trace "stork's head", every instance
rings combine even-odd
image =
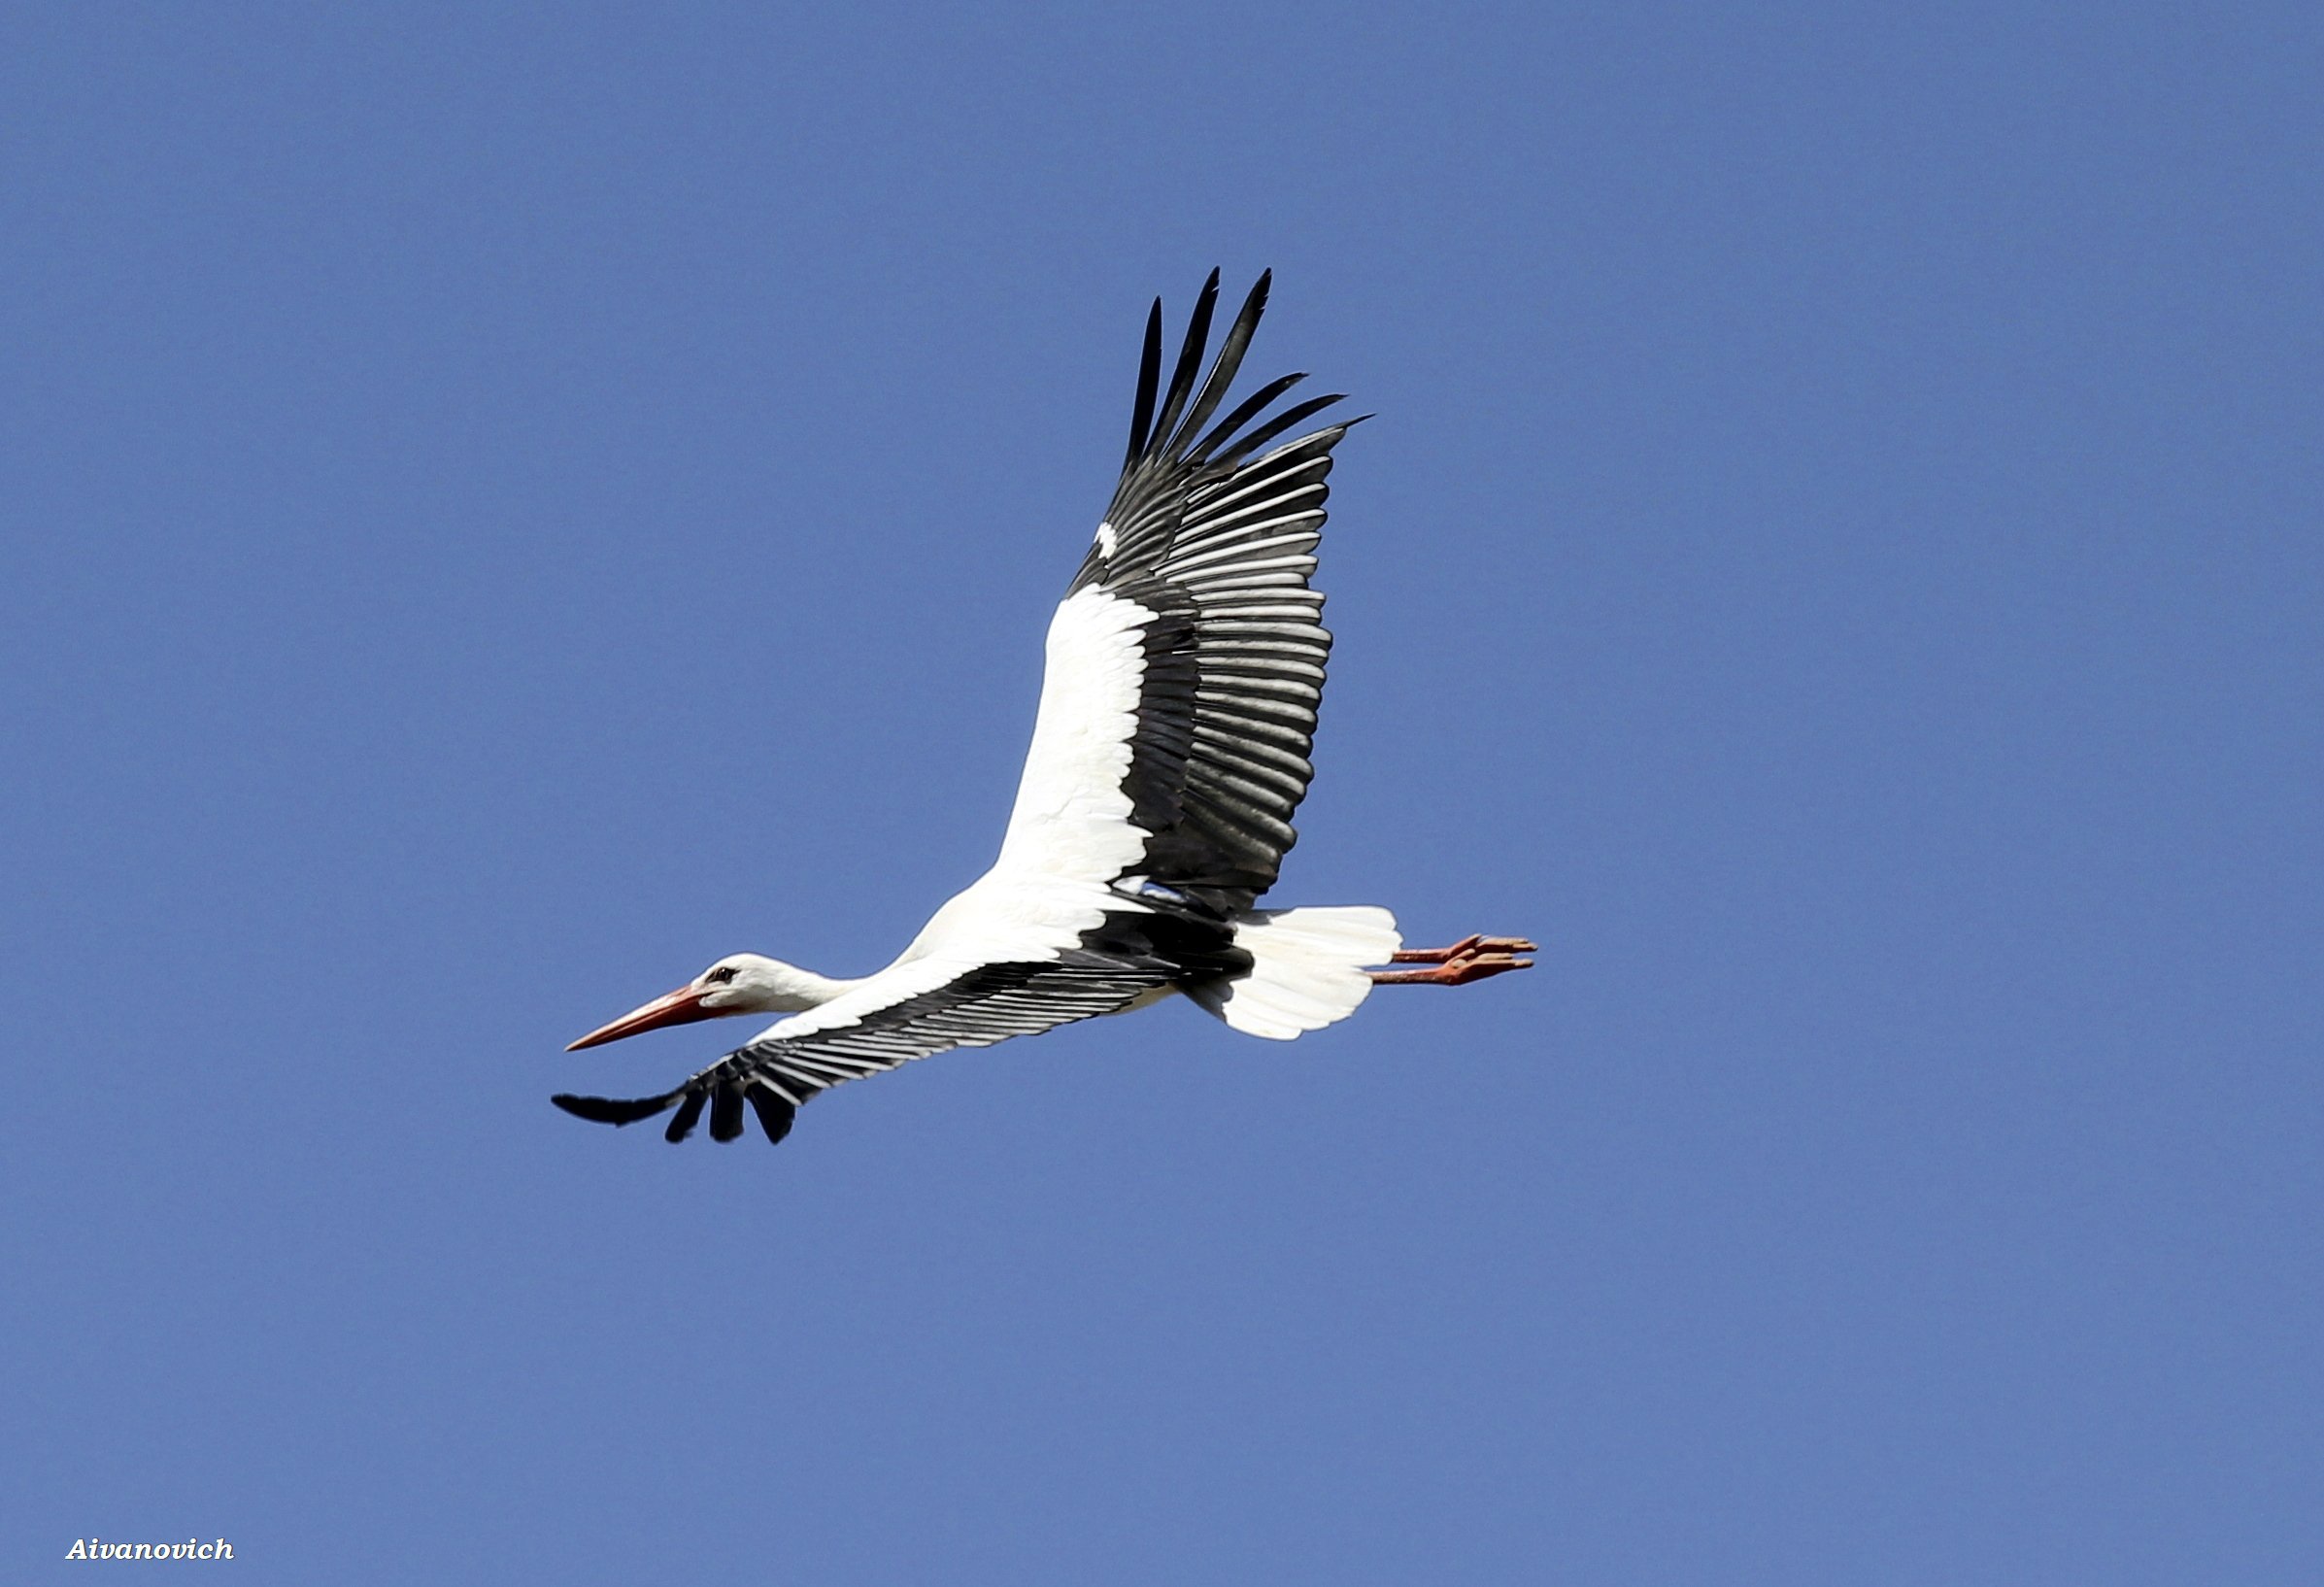
[[[828,1000],[843,985],[764,956],[745,953],[723,958],[686,985],[653,1000],[569,1044],[568,1051],[580,1050],[657,1029],[732,1015],[798,1012]]]

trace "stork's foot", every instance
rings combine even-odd
[[[1426,963],[1427,969],[1366,971],[1375,984],[1423,984],[1458,986],[1502,973],[1533,967],[1533,961],[1516,956],[1534,951],[1535,944],[1524,938],[1472,935],[1447,948],[1400,950],[1392,956],[1392,962]]]

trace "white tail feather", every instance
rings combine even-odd
[[[1187,996],[1236,1030],[1268,1039],[1289,1039],[1345,1018],[1363,1002],[1372,986],[1364,966],[1386,963],[1402,943],[1391,911],[1377,906],[1337,906],[1252,912],[1236,925],[1236,945],[1253,955],[1253,968],[1243,975],[1188,989]]]

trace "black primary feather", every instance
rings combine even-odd
[[[734,1140],[742,1134],[744,1113],[743,1087],[738,1081],[728,1080],[716,1087],[712,1092],[711,1133],[713,1140],[723,1142]]]
[[[1179,446],[1210,419],[1234,380],[1265,306],[1272,272],[1263,272],[1252,288],[1222,345],[1202,390],[1173,437],[1173,445]],[[1190,342],[1196,333],[1190,328]],[[1216,284],[1216,271],[1211,279]]]
[[[1220,272],[1214,268],[1201,290],[1192,315],[1162,410],[1151,431],[1155,446],[1167,449],[1175,437],[1178,420],[1190,395],[1207,340],[1218,295]]]
[[[1126,471],[1132,467],[1147,449],[1149,432],[1158,391],[1162,331],[1162,304],[1159,296],[1153,303],[1146,327],[1128,452],[1124,466]]]
[[[689,1136],[701,1116],[709,1095],[707,1088],[694,1088],[689,1087],[665,1132],[665,1139],[672,1144],[679,1143]]]
[[[628,1099],[619,1099],[560,1094],[552,1097],[553,1103],[561,1109],[587,1121],[622,1126],[657,1116],[678,1101],[684,1092],[676,1091],[658,1097]]]

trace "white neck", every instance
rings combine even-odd
[[[788,965],[787,985],[774,995],[779,999],[768,1004],[769,1012],[798,1012],[817,1007],[834,999],[859,984],[857,980],[832,978]]]
[[[821,1006],[859,985],[858,981],[826,977],[799,967],[758,956],[751,956],[728,995],[713,1004],[720,1013],[795,1013]]]

